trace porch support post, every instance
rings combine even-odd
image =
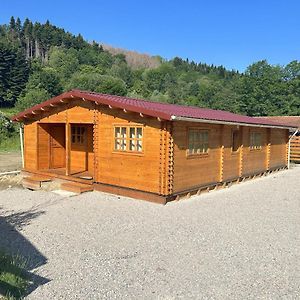
[[[70,124],[68,121],[65,126],[67,127],[65,128],[66,134],[66,175],[69,176],[70,174],[70,148],[71,142],[70,144],[71,138],[71,131]]]

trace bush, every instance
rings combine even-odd
[[[11,120],[7,117],[1,112],[0,113],[0,141],[3,139],[12,137],[16,132],[16,129]]]

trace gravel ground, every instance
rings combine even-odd
[[[1,152],[0,155],[0,172],[12,171],[19,170],[22,168],[22,164],[21,153],[19,152]]]
[[[163,206],[102,193],[94,192],[70,198],[64,198],[49,192],[32,192],[15,188],[0,191],[0,213],[3,219],[0,240],[4,245],[16,248],[24,255],[31,255],[30,268],[41,284],[28,295],[27,299],[300,299],[300,166],[265,177],[253,180],[225,189]],[[14,233],[12,228],[18,228]]]

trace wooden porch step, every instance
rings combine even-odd
[[[23,187],[26,188],[34,190],[37,190],[41,188],[41,183],[44,182],[48,182],[52,180],[52,178],[50,177],[38,175],[35,175],[31,176],[23,178],[22,183]]]
[[[93,186],[89,184],[85,184],[76,182],[65,182],[67,183],[62,183],[60,188],[63,190],[64,190],[77,193],[82,193],[90,191],[93,191]]]

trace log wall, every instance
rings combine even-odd
[[[264,172],[271,169],[287,166],[287,138],[288,130],[261,128],[242,126],[217,125],[198,123],[175,122],[173,126],[174,150],[174,172],[173,189],[172,193],[177,193],[203,186],[207,186],[219,182],[224,182]],[[187,155],[188,143],[188,128],[196,128],[209,130],[209,149],[207,154],[194,155],[192,158]],[[253,131],[261,133],[261,141],[262,147],[259,149],[250,149],[250,135]],[[238,151],[234,152],[232,149],[232,132],[238,129],[240,142]]]

